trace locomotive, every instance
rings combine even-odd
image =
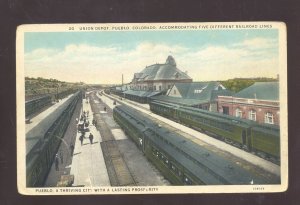
[[[253,121],[234,117],[220,113],[217,113],[191,107],[176,105],[178,104],[167,103],[154,100],[150,102],[150,110],[154,113],[164,116],[174,121],[179,122],[197,130],[204,132],[246,150],[257,154],[262,157],[274,162],[274,163],[279,164],[280,160],[280,130],[278,125],[260,124]]]
[[[136,110],[125,105],[118,105],[113,110],[113,115],[114,119],[124,131],[135,143],[141,150],[144,154],[160,171],[173,185],[208,185],[253,184],[276,184],[281,182],[278,176],[267,177],[263,174],[256,172],[255,166],[251,165],[244,166],[238,163],[234,160],[200,143],[196,143],[192,136],[188,135],[177,129],[157,121],[153,118],[145,114],[136,111]]]

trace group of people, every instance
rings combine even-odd
[[[88,119],[89,115],[89,111],[83,111],[83,113],[80,118],[81,119],[79,120],[84,122],[84,126],[87,127],[89,126],[89,122]],[[81,145],[83,145],[83,141],[86,137],[85,136],[85,129],[81,131],[81,136],[80,134],[79,140],[81,141]],[[88,137],[90,141],[90,144],[93,144],[93,141],[94,137],[92,133],[90,132],[89,136]],[[93,119],[92,124],[96,126],[97,121]]]
[[[89,111],[83,111],[83,113],[80,118],[80,121],[83,121],[86,128],[87,127],[89,126],[89,122],[87,118],[89,117]]]
[[[81,145],[83,145],[83,141],[86,137],[85,136],[85,132],[82,132],[82,133],[79,138],[80,142],[81,140]],[[90,144],[93,144],[93,141],[94,137],[92,133],[90,131],[89,137],[88,137],[90,141]]]

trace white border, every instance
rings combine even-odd
[[[72,195],[101,194],[159,194],[172,193],[176,194],[193,193],[252,193],[281,192],[286,191],[288,187],[288,128],[287,95],[287,50],[286,27],[285,23],[281,22],[219,22],[214,23],[145,23],[139,24],[132,23],[112,24],[54,24],[22,25],[17,28],[16,49],[16,75],[17,83],[16,87],[17,113],[16,120],[17,118],[17,184],[19,193],[26,195]],[[182,30],[195,30],[194,27],[198,30],[225,30],[230,28],[221,28],[232,26],[231,30],[249,29],[247,28],[235,28],[238,26],[246,27],[251,25],[258,28],[263,25],[272,25],[272,29],[278,29],[279,33],[279,68],[280,90],[280,119],[281,153],[281,185],[224,185],[213,186],[209,185],[203,186],[170,186],[128,187],[128,191],[118,187],[87,187],[81,188],[77,187],[67,188],[26,188],[26,166],[25,162],[26,158],[25,145],[25,109],[24,54],[24,32],[83,32],[80,27],[89,27],[94,29],[93,32],[100,32],[96,29],[107,27],[107,30],[101,30],[101,32],[111,31],[121,32],[125,30],[115,30],[115,28],[130,28],[125,31]],[[173,26],[190,26],[190,29],[167,29]],[[155,26],[155,29],[145,29],[152,26]],[[164,29],[159,29],[159,26],[164,26]],[[203,29],[206,25],[208,27]],[[92,30],[85,30],[89,32]]]

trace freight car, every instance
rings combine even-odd
[[[50,95],[46,95],[35,99],[30,100],[25,102],[25,113],[26,117],[39,111],[44,107],[52,103],[52,99]]]
[[[114,107],[113,114],[115,120],[125,132],[137,145],[141,149],[145,155],[161,172],[173,185],[200,185],[204,184],[209,185],[252,184],[275,184],[280,182],[279,177],[266,177],[255,172],[255,167],[243,166],[230,159],[226,158],[219,153],[212,150],[207,147],[198,144],[183,135],[181,131],[176,129],[172,129],[164,125],[160,125],[148,116],[124,105]]]
[[[51,167],[53,161],[65,132],[67,128],[78,101],[81,96],[79,91],[72,95],[55,110],[44,118],[39,123],[32,127],[26,129],[26,181],[27,187],[33,187],[42,186],[47,175]]]
[[[155,113],[181,123],[198,130],[208,133],[215,137],[235,145],[248,151],[253,152],[278,164],[280,160],[280,131],[278,126],[274,125],[264,125],[256,123],[256,122],[244,119],[240,119],[232,116],[212,112],[205,110],[190,107],[180,106],[175,104],[153,101],[150,104],[150,110]]]

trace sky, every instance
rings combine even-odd
[[[173,56],[179,69],[187,73],[195,81],[227,80],[232,78],[263,77],[276,77],[279,72],[278,57],[278,29],[244,29],[242,30],[195,30],[161,31],[130,31],[68,32],[26,32],[24,36],[24,50],[25,76],[32,77],[52,78],[69,82],[82,82],[94,84],[116,84],[121,83],[123,73],[125,83],[129,83],[132,79],[134,73],[142,71],[147,66],[157,63],[164,63],[169,55]]]

